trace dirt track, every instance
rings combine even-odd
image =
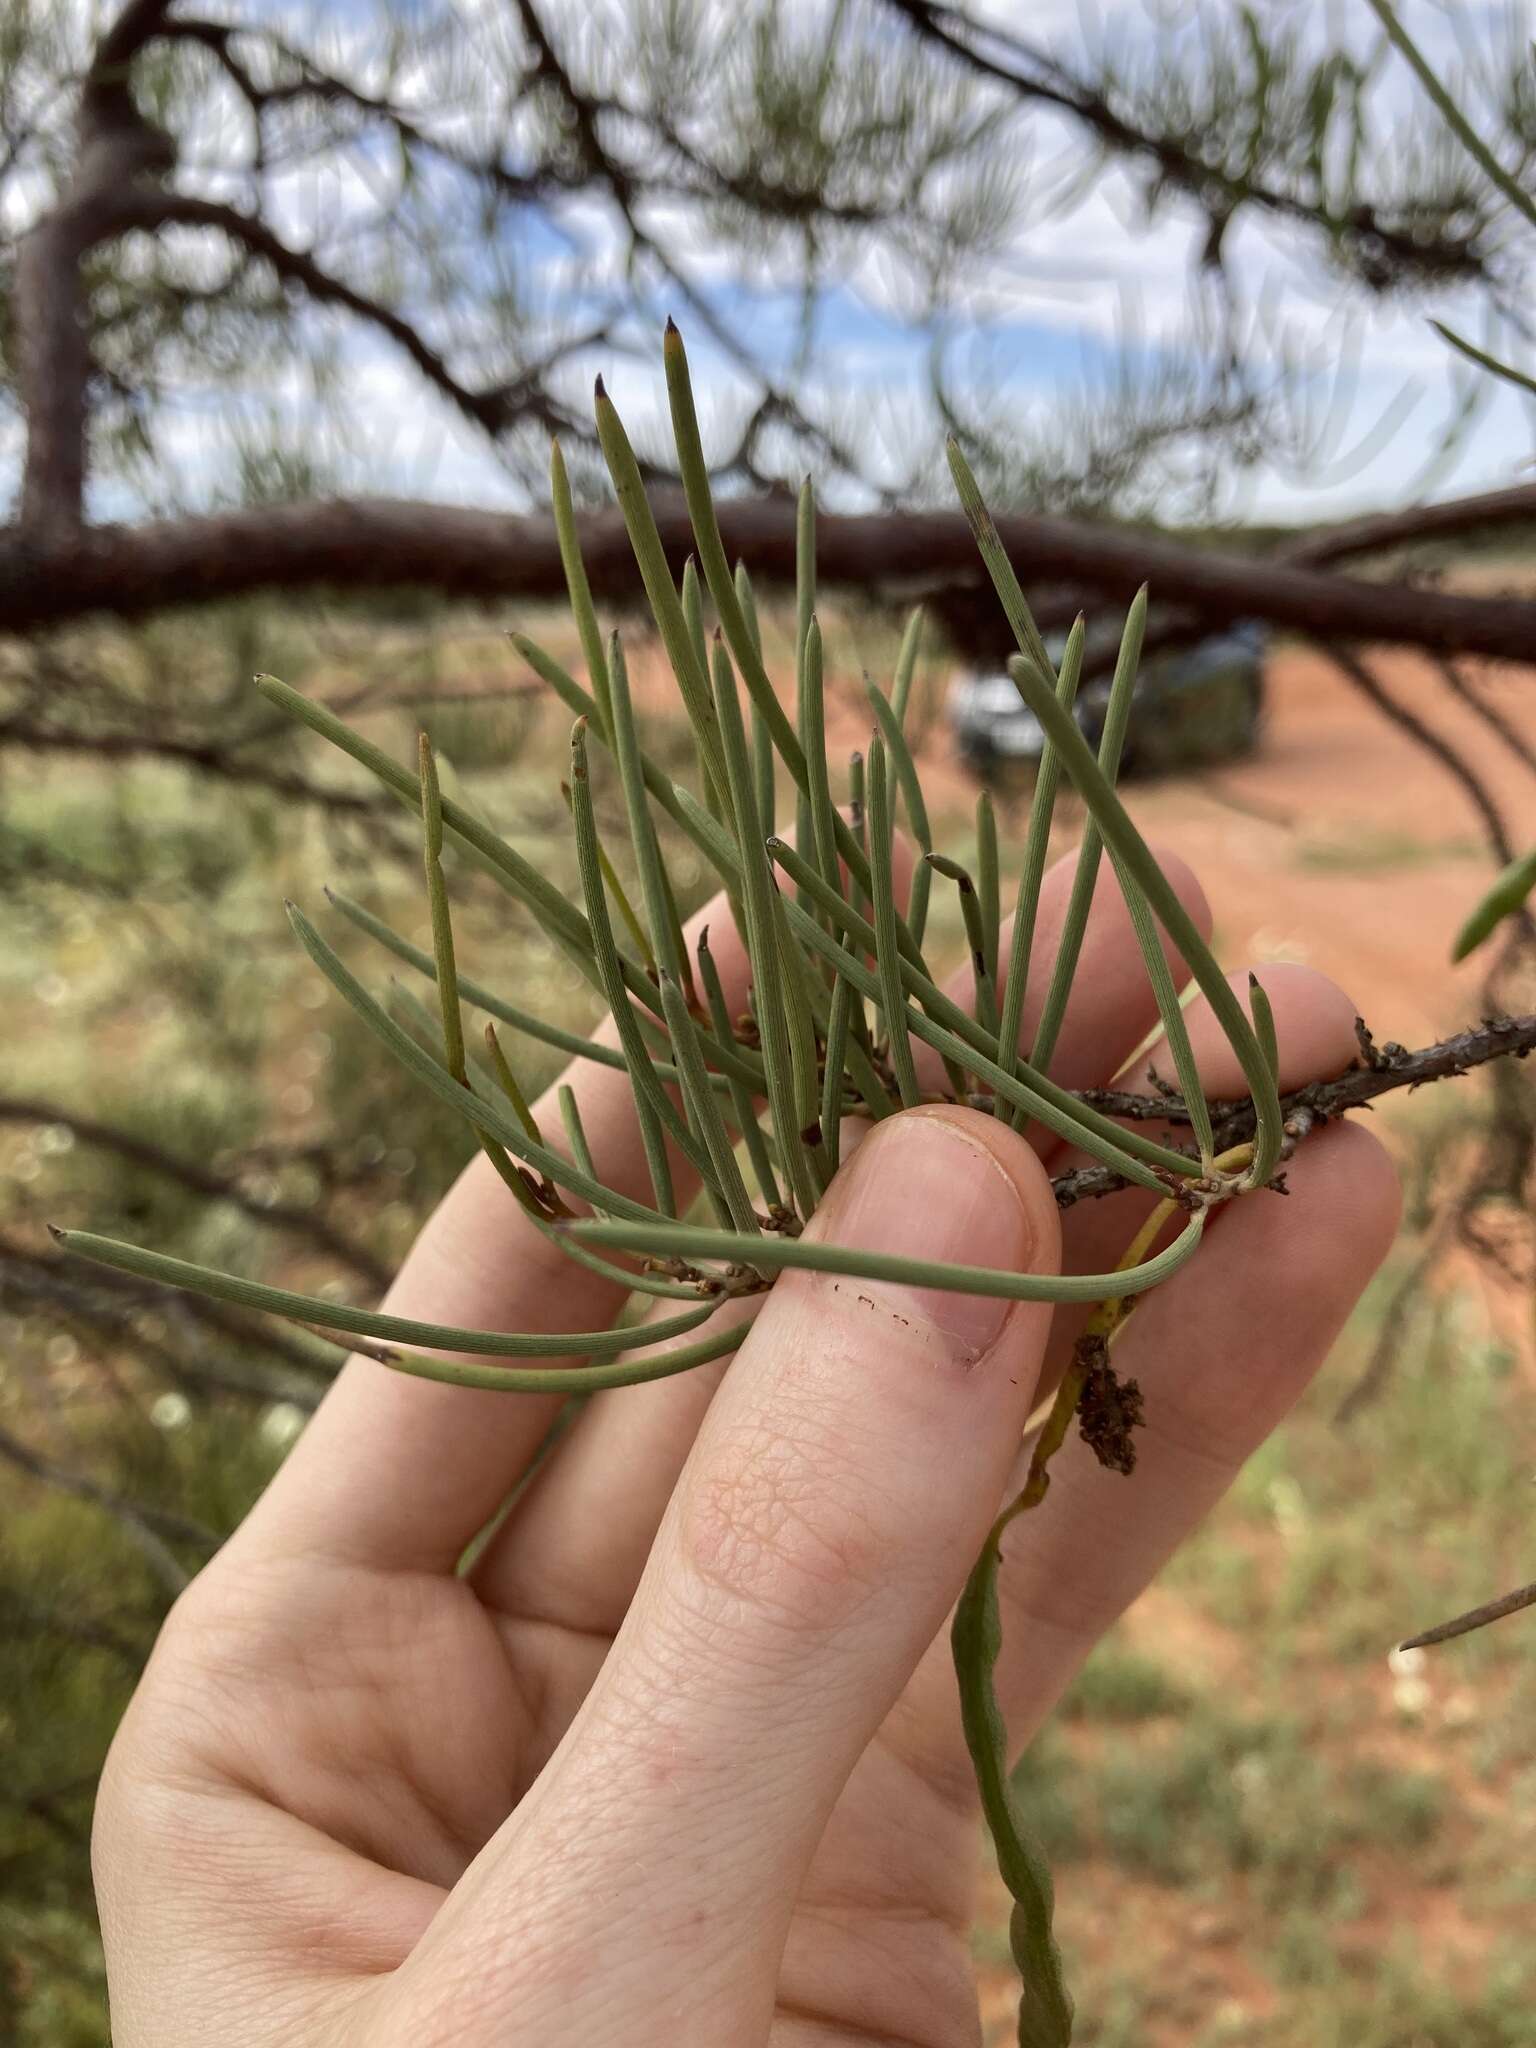
[[[1128,784],[1123,793],[1143,830],[1193,863],[1213,904],[1217,953],[1233,967],[1277,959],[1306,960],[1334,978],[1351,995],[1379,1038],[1420,1044],[1473,1021],[1479,1010],[1486,956],[1450,967],[1453,935],[1496,871],[1484,825],[1468,795],[1445,768],[1313,652],[1284,646],[1268,663],[1262,740],[1252,756],[1213,771]],[[1415,656],[1377,652],[1366,658],[1389,693],[1444,737],[1472,765],[1497,804],[1517,852],[1536,840],[1536,778],[1473,711],[1451,694],[1435,668]],[[944,837],[963,836],[977,786],[954,752],[941,710],[947,678],[931,670],[923,686],[926,738],[919,746],[930,810]],[[1471,680],[1536,756],[1536,684],[1528,670],[1483,668]],[[834,758],[866,744],[870,720],[857,675],[842,668],[828,679],[826,734]],[[675,707],[676,687],[657,648],[631,664],[638,696],[653,706]],[[1078,829],[1066,805],[1060,845],[1070,848]]]
[[[1142,828],[1168,838],[1196,863],[1213,901],[1222,955],[1234,961],[1303,957],[1347,988],[1380,1036],[1414,1042],[1465,1022],[1477,1011],[1484,962],[1449,966],[1451,938],[1493,872],[1484,829],[1471,801],[1443,766],[1360,696],[1321,657],[1287,651],[1271,665],[1267,725],[1257,754],[1202,781],[1167,783],[1132,794]],[[1518,851],[1536,834],[1536,780],[1475,714],[1453,698],[1432,668],[1399,656],[1375,664],[1394,696],[1431,724],[1473,765],[1499,806]],[[1489,700],[1536,746],[1536,695],[1527,676],[1512,674],[1478,679]]]
[[[1284,650],[1270,663],[1262,744],[1253,756],[1210,773],[1128,785],[1126,797],[1143,830],[1193,862],[1213,903],[1219,954],[1233,965],[1283,958],[1306,960],[1341,982],[1381,1037],[1417,1043],[1469,1021],[1477,1012],[1483,965],[1475,959],[1454,970],[1448,962],[1452,937],[1494,872],[1484,829],[1472,802],[1443,766],[1354,691],[1326,661],[1312,653]],[[1536,837],[1536,774],[1521,765],[1477,716],[1453,698],[1433,668],[1411,657],[1385,656],[1372,663],[1393,694],[1466,755],[1498,803],[1518,851]],[[1482,691],[1536,751],[1536,684],[1510,670],[1478,678]],[[931,773],[963,802],[961,771],[937,744]]]

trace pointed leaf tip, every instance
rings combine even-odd
[[[594,401],[600,403],[606,401],[607,395],[603,377],[600,373],[595,376],[594,387]]]
[[[669,313],[665,325],[664,333],[668,340],[681,339],[680,330],[673,316]]]
[[[49,1222],[46,1227],[51,1237],[61,1245],[67,1242],[67,1232],[61,1227]]]

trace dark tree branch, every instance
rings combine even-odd
[[[190,1576],[170,1548],[167,1539],[188,1543],[209,1555],[219,1547],[219,1537],[199,1523],[131,1500],[87,1475],[62,1467],[0,1428],[0,1457],[38,1482],[99,1508],[125,1529],[164,1586],[174,1598],[189,1582]]]
[[[1358,203],[1344,213],[1249,177],[1237,177],[1206,161],[1182,134],[1141,129],[1112,106],[1102,92],[1000,28],[972,21],[962,10],[930,0],[885,0],[886,7],[904,19],[917,37],[992,84],[1002,86],[1022,101],[1053,107],[1085,127],[1108,153],[1146,164],[1160,183],[1184,192],[1206,215],[1209,225],[1203,260],[1219,268],[1221,244],[1231,218],[1246,207],[1311,227],[1356,252],[1366,282],[1385,282],[1393,273],[1463,284],[1483,279],[1487,271],[1473,239],[1441,229],[1433,236],[1406,231],[1386,222],[1369,203]],[[1007,53],[1006,58],[990,54],[983,41]]]
[[[142,182],[163,176],[175,157],[169,138],[139,113],[128,88],[128,66],[168,13],[170,0],[130,0],[100,41],[80,94],[76,149],[71,178],[57,205],[44,214],[18,247],[13,297],[18,388],[29,424],[19,522],[28,533],[56,540],[78,531],[83,511],[88,390],[92,366],[84,303],[83,258],[108,229],[113,208]]]
[[[0,1280],[13,1295],[18,1293],[67,1320],[121,1333],[139,1350],[144,1342],[132,1323],[133,1312],[150,1304],[179,1319],[200,1339],[210,1330],[242,1350],[258,1348],[274,1356],[289,1373],[303,1377],[277,1383],[220,1362],[216,1367],[201,1358],[189,1367],[158,1349],[152,1361],[184,1384],[207,1383],[258,1401],[289,1400],[310,1411],[318,1404],[313,1382],[328,1380],[332,1370],[304,1350],[292,1334],[261,1318],[204,1297],[193,1297],[99,1267],[87,1282],[64,1272],[64,1261],[55,1254],[37,1254],[13,1239],[0,1238]]]
[[[70,1130],[83,1142],[112,1152],[138,1166],[172,1181],[210,1201],[226,1201],[261,1223],[300,1235],[380,1289],[388,1285],[391,1274],[373,1254],[313,1211],[280,1202],[264,1203],[246,1192],[238,1183],[139,1135],[44,1100],[0,1097],[0,1123],[57,1124]]]
[[[129,616],[276,587],[365,590],[410,585],[498,603],[559,598],[565,584],[552,520],[387,499],[361,499],[268,506],[131,527],[99,526],[60,543],[0,530],[0,629],[27,633],[99,610]],[[1523,600],[1447,594],[1192,547],[1142,530],[1005,514],[998,530],[1026,582],[1067,580],[1127,601],[1144,581],[1164,603],[1185,607],[1211,622],[1255,618],[1331,641],[1375,642],[1525,661],[1536,651],[1532,606]],[[818,564],[827,585],[919,591],[977,573],[974,541],[960,513],[918,512],[903,515],[825,516],[818,526]],[[794,505],[785,499],[737,500],[722,503],[719,521],[728,550],[748,561],[765,584],[791,585],[794,577]],[[605,511],[582,522],[590,579],[602,599],[624,601],[641,595],[638,571],[619,515]],[[677,569],[694,544],[685,511],[675,500],[657,507],[658,526]]]
[[[8,1585],[0,1596],[0,1613],[11,1626],[29,1629],[40,1635],[55,1635],[113,1656],[136,1674],[142,1667],[149,1646],[120,1633],[109,1624],[56,1609],[32,1598]]]
[[[86,755],[95,760],[119,760],[143,757],[175,762],[210,776],[297,802],[315,804],[329,811],[367,818],[392,819],[397,815],[393,803],[268,768],[216,743],[179,740],[164,734],[113,732],[97,733],[31,725],[19,719],[0,721],[0,745],[28,752]]]
[[[1449,1641],[1536,1605],[1536,1582],[1507,1595],[1473,1609],[1410,1638],[1399,1646],[1402,1650],[1421,1649]]]
[[[1403,1345],[1413,1311],[1425,1283],[1442,1254],[1456,1213],[1454,1207],[1426,1237],[1410,1268],[1397,1283],[1377,1329],[1370,1356],[1363,1371],[1338,1404],[1333,1420],[1344,1427],[1379,1397],[1397,1360],[1403,1355]]]
[[[1536,488],[1526,483],[1441,502],[1410,506],[1398,512],[1373,515],[1323,529],[1281,549],[1286,559],[1303,565],[1320,566],[1439,540],[1462,540],[1474,534],[1512,526],[1536,528]]]
[[[1481,820],[1488,843],[1500,868],[1508,865],[1516,852],[1501,814],[1489,791],[1465,757],[1442,735],[1426,724],[1416,713],[1392,696],[1367,664],[1349,649],[1330,644],[1326,650],[1337,668],[1366,699],[1442,765],[1463,790]]]
[[[1437,664],[1446,687],[1454,697],[1482,721],[1525,767],[1536,773],[1536,747],[1463,674],[1454,661],[1443,658]]]
[[[581,338],[563,346],[550,358],[511,381],[480,391],[463,383],[412,322],[325,268],[313,253],[291,247],[259,217],[221,203],[162,190],[127,193],[111,214],[106,230],[114,235],[136,230],[152,233],[165,226],[175,225],[216,230],[266,263],[280,280],[303,291],[314,304],[339,308],[377,329],[400,348],[426,381],[451,402],[468,421],[494,440],[523,419],[533,419],[550,430],[585,434],[586,428],[548,395],[539,379],[553,358],[586,344]],[[595,331],[598,339],[606,332],[606,324]]]

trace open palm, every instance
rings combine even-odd
[[[118,2048],[178,2048],[217,2039],[252,2048],[771,2043],[777,2048],[955,2048],[981,2039],[968,1942],[981,1845],[943,1624],[1013,1474],[1025,1421],[1072,1345],[1073,1311],[922,1295],[802,1272],[781,1277],[732,1363],[593,1397],[533,1473],[467,1573],[459,1561],[529,1472],[559,1401],[448,1389],[353,1360],[257,1510],[178,1604],[113,1748],[98,1810],[95,1851]],[[1289,1169],[1290,1199],[1256,1197],[1217,1217],[1197,1257],[1138,1307],[1120,1354],[1148,1395],[1139,1470],[1128,1483],[1069,1445],[1043,1508],[1012,1526],[1005,1554],[1000,1694],[1015,1738],[1025,1741],[1092,1645],[1205,1512],[1301,1391],[1391,1237],[1397,1190],[1386,1156],[1366,1133],[1340,1125],[1309,1140]],[[1057,1215],[1045,1174],[1071,1164],[969,1111],[937,1108],[883,1122],[845,1166],[811,1228],[841,1241],[994,1265],[1091,1271],[1114,1264],[1146,1206],[1136,1190]],[[433,1217],[390,1296],[397,1312],[487,1327],[592,1329],[618,1311],[614,1289],[563,1262],[477,1162]],[[1157,1012],[1117,891],[1097,897],[1055,1071],[1069,1087],[1108,1082],[1142,1042]],[[1340,992],[1303,969],[1266,969],[1287,1087],[1348,1064],[1354,1013]],[[623,1074],[579,1060],[570,1074],[604,1182],[640,1191],[645,1165]],[[1242,1092],[1222,1035],[1197,1011],[1190,1023],[1210,1094]],[[1047,962],[1071,880],[1061,869],[1046,882],[1034,966]],[[716,945],[729,995],[743,996],[740,952]]]

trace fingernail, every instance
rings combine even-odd
[[[950,1115],[917,1110],[877,1123],[842,1171],[817,1216],[817,1236],[859,1249],[1015,1271],[1029,1269],[1035,1232],[1013,1179],[989,1148]],[[858,1288],[904,1316],[928,1323],[966,1363],[974,1361],[998,1339],[1012,1304],[1005,1299],[860,1277]]]

